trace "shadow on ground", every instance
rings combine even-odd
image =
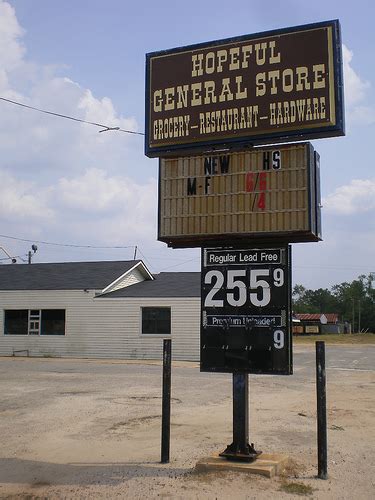
[[[71,485],[85,485],[102,484],[115,485],[134,478],[143,477],[173,477],[186,474],[190,469],[172,468],[168,465],[162,465],[157,462],[147,462],[137,463],[133,462],[109,463],[75,463],[61,464],[20,459],[16,458],[2,458],[0,461],[0,483],[5,484],[14,484],[40,486]]]

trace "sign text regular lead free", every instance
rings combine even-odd
[[[288,246],[276,246],[272,248],[234,249],[229,250],[217,249],[203,249],[202,262],[202,312],[201,335],[201,370],[224,372],[244,371],[248,373],[271,373],[288,374],[292,373],[290,318],[290,250]]]

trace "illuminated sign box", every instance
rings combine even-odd
[[[177,158],[164,158],[159,160],[159,216],[158,239],[173,247],[187,247],[202,246],[208,242],[218,244],[230,241],[243,240],[272,241],[276,239],[290,242],[317,241],[321,240],[320,216],[319,157],[309,142],[296,144],[253,149],[246,151]]]
[[[182,151],[200,151],[220,145],[240,147],[244,144],[256,145],[295,140],[344,135],[342,65],[340,23],[336,20],[206,43],[146,54],[146,109],[145,152],[147,156],[169,156]]]

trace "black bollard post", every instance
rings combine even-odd
[[[168,463],[170,458],[170,417],[171,395],[171,339],[163,339],[163,378],[162,401],[162,423],[161,446],[161,463]]]
[[[318,477],[321,479],[327,479],[327,427],[326,404],[326,381],[325,358],[325,343],[322,341],[316,341],[316,376],[317,398],[317,433],[318,455]]]

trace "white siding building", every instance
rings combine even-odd
[[[0,266],[0,355],[7,356],[22,354],[33,356],[91,358],[141,359],[162,359],[162,338],[171,338],[173,360],[199,360],[200,299],[200,273],[162,273],[152,276],[142,261],[106,262],[90,262],[4,265]]]

